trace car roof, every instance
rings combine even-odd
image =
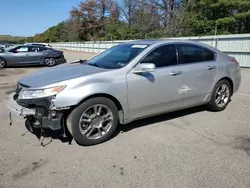
[[[150,45],[158,43],[175,43],[173,42],[180,43],[189,43],[200,44],[200,42],[192,40],[188,40],[174,39],[154,39],[152,40],[136,40],[127,42],[127,43],[134,44],[141,44]]]
[[[45,47],[46,49],[46,46],[36,45],[27,44],[25,45],[20,45],[19,48],[20,46],[27,47]]]
[[[216,52],[220,52],[219,50],[211,46],[204,43],[200,42],[196,40],[193,40],[189,39],[191,40],[175,39],[154,39],[152,40],[138,40],[126,42],[128,44],[148,45],[159,44],[165,44],[169,43],[173,44],[184,43],[188,44],[199,45],[199,46],[207,48]]]

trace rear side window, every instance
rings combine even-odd
[[[52,50],[50,48],[42,47],[40,47],[41,50],[40,51]]]
[[[211,51],[202,47],[193,45],[181,45],[179,49],[180,53],[180,63],[182,64],[193,63],[207,61],[211,61],[215,59],[215,57],[214,52]]]
[[[174,65],[178,64],[177,63],[177,58],[175,45],[165,45],[157,48],[148,54],[141,62],[142,63],[154,63],[157,68],[162,67]]]
[[[29,52],[38,52],[39,50],[39,48],[37,47],[29,47]]]
[[[211,61],[215,60],[215,56],[214,52],[211,51],[207,49],[203,48],[203,53],[205,61]]]
[[[39,47],[38,51],[41,52],[47,50],[43,47]]]

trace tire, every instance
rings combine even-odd
[[[5,68],[7,65],[7,63],[5,59],[1,58],[0,59],[0,69]]]
[[[95,145],[106,141],[110,139],[115,132],[118,124],[118,111],[117,107],[113,101],[107,98],[103,97],[96,97],[88,100],[84,102],[75,108],[69,115],[67,119],[67,127],[69,131],[77,143],[81,145],[86,146]],[[102,124],[107,124],[105,128],[101,127],[97,128]],[[101,111],[100,114],[93,112],[95,107],[97,112]],[[91,133],[89,132],[92,131],[93,136],[86,136]],[[97,114],[96,117],[94,117],[93,113],[94,114]],[[106,118],[108,119],[105,122],[104,119]],[[88,118],[93,116],[94,118]],[[91,116],[91,111],[93,114]],[[81,118],[82,122],[80,123]],[[107,112],[107,114],[104,113]]]
[[[215,86],[213,90],[210,103],[208,105],[209,110],[216,112],[221,111],[222,111],[226,108],[229,103],[231,99],[232,93],[232,88],[230,84],[227,80],[223,79],[224,80],[219,81]],[[224,93],[226,97],[221,98],[221,100],[219,100],[218,96],[219,97],[222,97],[223,94],[221,94],[221,96],[216,92],[222,93],[224,92],[220,92],[223,86],[226,86],[226,89],[228,89],[227,94],[228,92],[227,96],[225,92]],[[218,104],[217,101],[222,101]],[[226,99],[227,97],[227,101]]]
[[[55,58],[45,58],[44,60],[44,64],[48,67],[52,67],[56,65],[56,61]]]

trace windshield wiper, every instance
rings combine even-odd
[[[70,64],[81,63],[79,64],[84,64],[88,61],[87,60],[83,60],[81,59],[70,63]]]
[[[87,60],[85,58],[84,60],[80,59],[79,62],[80,63],[82,64],[87,62]]]
[[[95,63],[90,63],[87,65],[98,67],[100,68],[100,66],[99,66]]]

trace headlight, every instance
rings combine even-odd
[[[62,86],[58,86],[44,89],[32,90],[22,90],[20,93],[18,98],[21,99],[31,99],[47,97],[55,95],[61,92],[66,86],[64,85]]]

